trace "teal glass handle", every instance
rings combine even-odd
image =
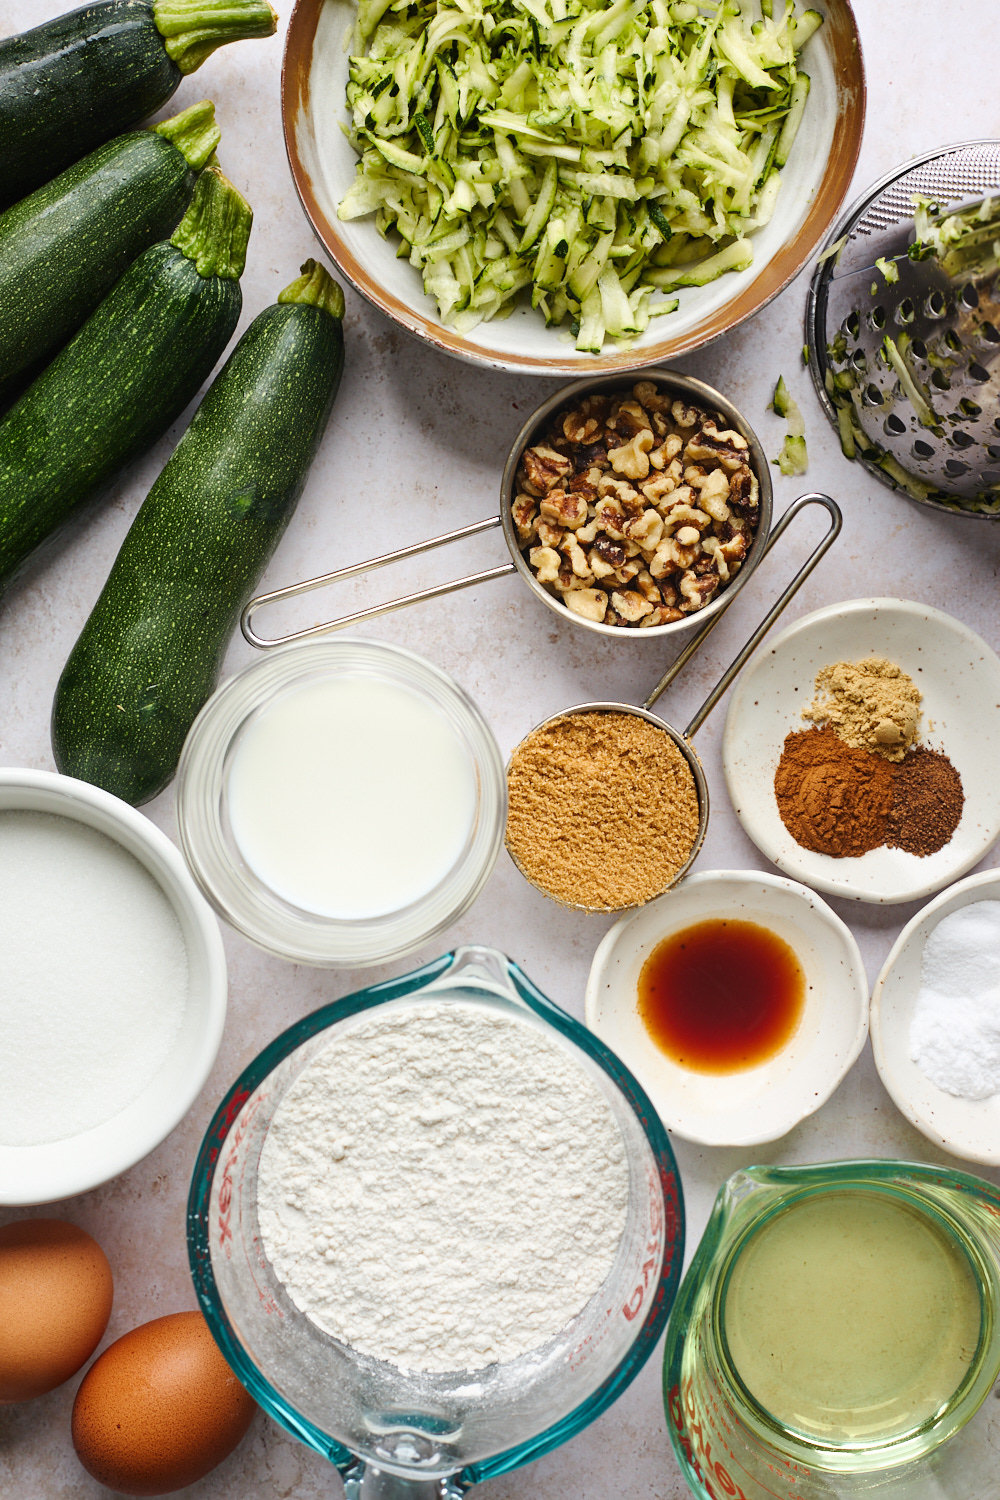
[[[462,1500],[468,1488],[458,1476],[424,1480],[406,1479],[380,1470],[357,1458],[341,1470],[344,1486],[345,1500]]]

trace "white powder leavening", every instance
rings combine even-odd
[[[976,1101],[1000,1093],[1000,901],[986,900],[968,905],[943,918],[928,937],[923,950],[920,986],[910,1030],[911,1056],[937,1087],[956,1096]]]
[[[563,1047],[532,1025],[489,1007],[454,1000],[377,1012],[326,1047],[302,1073],[276,1111],[262,1151],[258,1181],[259,1222],[265,1251],[295,1305],[332,1335],[359,1350],[408,1370],[475,1371],[533,1350],[565,1327],[600,1287],[611,1267],[625,1226],[629,1183],[621,1132],[600,1089]]]
[[[182,1021],[188,986],[186,946],[171,904],[149,872],[114,840],[72,818],[8,809],[0,813],[0,1113],[0,1145],[34,1146],[69,1138],[109,1120],[137,1098],[166,1060]]]

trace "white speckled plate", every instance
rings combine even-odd
[[[868,986],[860,953],[850,930],[820,897],[790,879],[758,872],[718,871],[691,875],[668,893],[618,921],[605,936],[595,954],[586,990],[585,1013],[586,1025],[620,1056],[645,1088],[667,1128],[686,1139],[713,1146],[750,1146],[778,1139],[826,1102],[859,1055],[868,1033]],[[795,951],[804,972],[807,989],[803,1016],[792,1038],[774,1057],[753,1068],[726,1074],[706,1074],[680,1066],[657,1046],[638,1015],[638,977],[649,954],[665,938],[695,923],[720,917],[753,922],[776,933]]]
[[[891,904],[930,896],[970,870],[991,848],[1000,832],[1000,659],[973,631],[942,611],[910,601],[887,598],[854,600],[823,608],[797,621],[760,650],[738,682],[730,702],[723,742],[723,762],[729,796],[747,835],[779,869],[818,890],[858,900]],[[800,712],[812,700],[818,669],[839,660],[857,660],[877,655],[894,661],[913,678],[923,695],[922,742],[947,754],[962,778],[965,800],[962,819],[951,841],[934,855],[922,857],[883,847],[860,857],[839,859],[803,849],[786,830],[779,813],[772,783],[786,734],[807,727]]]
[[[1000,899],[1000,872],[992,870],[973,875],[948,889],[920,911],[902,930],[877,980],[871,1000],[871,1037],[874,1056],[883,1084],[902,1114],[929,1139],[960,1158],[988,1165],[1000,1165],[1000,1094],[977,1101],[958,1098],[936,1087],[910,1056],[909,1031],[919,989],[924,943],[942,918],[974,902]]]

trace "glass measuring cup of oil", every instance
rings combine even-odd
[[[726,1181],[675,1304],[664,1353],[664,1394],[671,1440],[690,1489],[706,1500],[830,1500],[875,1494],[890,1500],[995,1500],[1000,1492],[1000,1194],[993,1185],[969,1175],[920,1164],[873,1160],[788,1168],[753,1167]]]

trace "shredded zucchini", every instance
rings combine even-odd
[[[808,463],[806,444],[804,437],[800,435],[796,436],[789,433],[785,438],[782,448],[777,458],[773,461],[784,476],[804,475],[807,471]]]
[[[913,198],[916,239],[907,252],[912,260],[921,260],[934,255],[947,276],[965,278],[971,276],[988,274],[1000,265],[1000,208],[990,197],[955,214],[944,214],[935,202],[919,196]]]
[[[568,321],[577,332],[577,348],[598,353],[607,337],[628,341],[679,304],[657,294],[706,282],[752,262],[750,238],[773,214],[786,161],[807,104],[809,79],[797,66],[797,54],[822,21],[816,11],[794,12],[794,0],[739,5],[719,0],[495,0],[361,0],[347,93],[352,118],[349,136],[360,156],[356,180],[337,210],[344,221],[374,213],[382,236],[394,230],[444,319],[465,334],[483,320],[507,315],[523,293],[554,327]]]
[[[806,474],[808,461],[805,439],[805,424],[798,405],[789,392],[783,376],[779,376],[773,395],[771,405],[776,414],[785,418],[788,430],[778,457],[773,460],[783,475],[788,476]]]

